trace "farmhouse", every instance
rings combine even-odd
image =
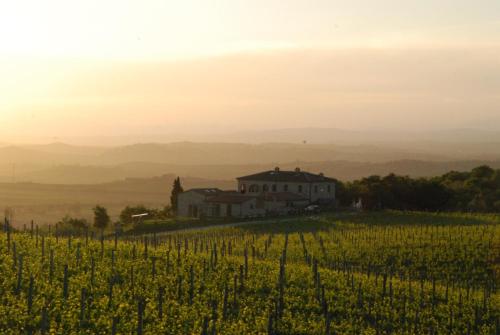
[[[178,215],[185,217],[259,217],[269,215],[285,215],[297,212],[312,204],[325,205],[333,205],[335,201],[335,179],[326,177],[322,174],[315,174],[303,171],[298,168],[293,171],[282,171],[278,167],[272,170],[237,178],[238,190],[225,191],[215,188],[200,188],[188,190],[178,195]]]

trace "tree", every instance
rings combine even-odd
[[[143,205],[139,205],[132,207],[133,206],[128,206],[124,209],[122,211],[120,215],[120,221],[125,224],[129,224],[134,223],[134,219],[132,217],[133,215],[137,215],[147,213],[149,219],[153,219],[157,217],[158,212],[156,209],[148,208]]]
[[[372,176],[346,183],[338,194],[339,199],[343,205],[348,205],[360,198],[365,209],[372,210],[381,209],[438,211],[447,210],[490,212],[500,212],[500,171],[484,165],[475,168],[469,172],[463,172],[451,171],[439,177],[413,179],[407,176],[398,176],[394,174],[390,174],[384,177]]]
[[[156,216],[157,219],[166,219],[172,217],[173,215],[171,206],[167,205],[168,206],[165,206],[161,209],[157,211]]]
[[[178,176],[174,181],[170,199],[172,212],[177,214],[178,206],[178,195],[184,191],[179,178]]]
[[[107,212],[106,208],[98,205],[93,209],[94,213],[94,227],[100,229],[105,229],[108,225],[110,222],[110,218]]]
[[[74,218],[67,215],[64,218],[57,223],[58,231],[59,233],[66,234],[81,234],[86,231],[88,227],[88,221],[82,218]]]
[[[429,180],[421,178],[414,182],[414,187],[413,192],[415,195],[415,205],[414,209],[420,210],[424,210],[437,211],[445,209],[451,199],[452,195],[451,191],[448,189],[441,183],[437,180]]]
[[[486,179],[490,178],[494,175],[495,171],[495,170],[490,167],[486,165],[481,165],[483,166],[479,166],[473,169],[472,170],[470,174],[473,177],[482,179]]]

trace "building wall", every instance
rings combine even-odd
[[[177,215],[183,217],[193,217],[193,212],[190,213],[190,206],[192,210],[195,205],[197,209],[197,213],[196,217],[203,215],[206,210],[204,201],[206,197],[202,195],[193,191],[186,191],[178,195],[178,210]]]
[[[253,217],[264,216],[266,212],[264,207],[258,205],[257,199],[253,199],[250,201],[245,202],[241,205],[241,209],[240,214],[243,217]]]
[[[309,201],[296,201],[289,203],[291,202],[281,201],[266,201],[265,203],[265,207],[266,213],[271,214],[288,214],[294,211],[295,210],[302,208],[308,205]]]
[[[250,199],[250,200],[240,204],[230,204],[230,217],[248,217],[263,216],[266,212],[263,207],[258,208],[257,203],[257,199]],[[223,203],[216,204],[209,204],[207,207],[207,215],[209,216],[228,217],[228,208],[229,204]],[[218,205],[218,210],[216,209]]]
[[[241,205],[239,204],[230,204],[221,203],[220,205],[219,203],[220,209],[220,217],[229,217],[227,216],[234,217],[239,217],[239,214]],[[230,207],[230,215],[228,215],[228,207]]]
[[[335,200],[335,182],[306,183],[286,182],[274,182],[252,181],[238,181],[238,190],[246,189],[246,194],[255,195],[265,192],[265,186],[267,186],[267,192],[290,192],[299,194],[313,202],[321,199],[328,200]],[[273,185],[275,185],[276,189],[273,189]]]

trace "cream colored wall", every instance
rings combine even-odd
[[[231,209],[231,217],[248,217],[263,216],[266,212],[264,208],[257,208],[257,199],[252,199],[241,204],[232,204]],[[220,204],[220,217],[227,217],[227,204]],[[207,210],[207,215],[212,215],[211,210]],[[206,208],[211,208],[216,205],[211,204]]]
[[[287,207],[287,202],[283,201],[266,201],[265,204],[265,208],[266,212],[280,214],[287,214],[292,211],[300,209],[308,205],[309,201],[294,201],[293,203],[294,207]]]
[[[277,188],[276,192],[285,192],[285,185],[288,185],[288,192],[296,193],[299,194],[313,202],[319,199],[328,199],[335,200],[335,183],[331,182],[313,183],[279,182],[246,181],[238,181],[238,189],[241,190],[244,183],[246,186],[246,193],[250,195],[255,195],[259,194],[263,192],[263,186],[267,184],[269,188],[269,192],[273,192],[272,187],[273,184],[276,184]],[[249,192],[250,186],[252,185],[258,185],[260,191],[256,192]],[[299,192],[299,185],[302,185],[302,192]],[[331,188],[330,194],[327,190],[329,184]],[[315,192],[315,186],[318,186],[318,193]]]
[[[189,205],[194,205],[198,206],[198,215],[202,214],[205,209],[205,205],[204,201],[205,197],[202,195],[193,191],[187,191],[178,195],[178,210],[177,215],[183,217],[189,217]]]
[[[265,215],[265,208],[257,208],[257,201],[256,199],[252,199],[251,201],[246,202],[242,204],[241,209],[241,216],[245,217],[248,216],[252,217]]]

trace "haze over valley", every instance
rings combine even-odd
[[[349,181],[372,175],[385,175],[393,173],[415,177],[429,177],[443,174],[451,170],[466,171],[483,164],[500,169],[500,132],[469,129],[410,133],[405,137],[397,132],[365,131],[351,131],[321,128],[298,128],[200,137],[198,141],[168,142],[168,135],[147,137],[158,142],[125,144],[140,139],[132,137],[122,138],[107,137],[109,142],[103,146],[89,145],[95,139],[82,137],[64,139],[71,143],[86,140],[87,145],[61,143],[33,144],[0,144],[0,202],[3,206],[15,209],[15,220],[18,224],[25,223],[36,217],[40,223],[54,222],[67,215],[92,219],[92,206],[98,203],[106,206],[113,218],[117,218],[120,211],[127,205],[143,204],[151,207],[160,208],[168,204],[172,184],[175,177],[179,175],[185,188],[211,186],[223,189],[234,189],[236,177],[272,169],[277,166],[285,170],[292,170],[298,167],[314,173],[323,173],[343,181]],[[42,137],[39,141],[51,141]],[[202,142],[210,139],[215,142]]]

